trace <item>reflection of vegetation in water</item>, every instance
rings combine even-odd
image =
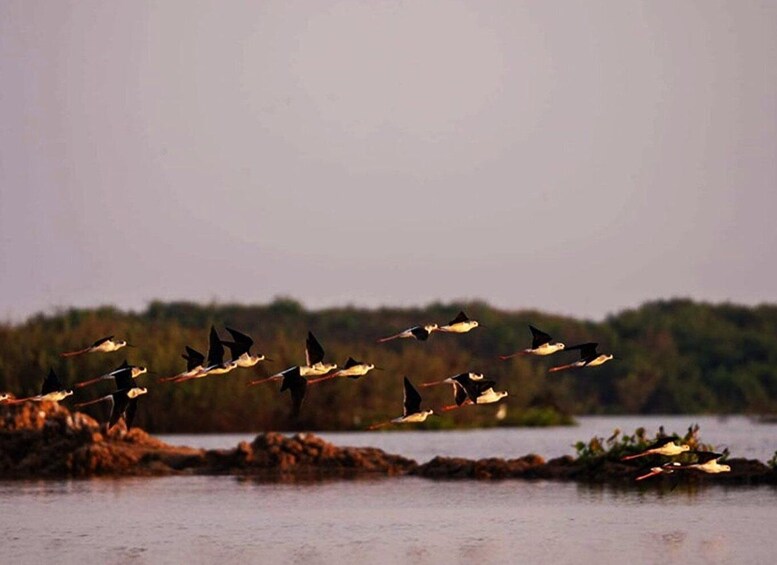
[[[511,394],[503,401],[508,410],[501,423],[495,419],[498,408],[485,407],[457,410],[428,422],[434,428],[500,425],[546,425],[566,422],[566,414],[777,413],[777,306],[744,307],[695,303],[687,299],[653,302],[594,323],[531,311],[503,312],[476,301],[468,304],[433,304],[423,308],[365,310],[348,307],[309,312],[292,299],[281,299],[263,306],[211,305],[153,302],[144,312],[130,313],[111,308],[73,309],[53,315],[38,315],[19,325],[0,324],[0,390],[23,396],[35,394],[50,366],[69,384],[99,375],[118,366],[126,356],[131,363],[146,365],[159,376],[176,375],[184,366],[180,356],[186,343],[204,352],[207,347],[207,329],[213,322],[222,333],[225,324],[250,334],[256,340],[256,349],[276,361],[179,385],[157,384],[155,378],[145,374],[138,383],[150,389],[138,411],[137,424],[155,432],[232,432],[280,429],[334,430],[363,429],[367,424],[396,416],[401,412],[402,376],[407,375],[417,384],[450,376],[468,370],[483,372]],[[279,395],[277,383],[247,388],[246,381],[304,362],[303,341],[308,330],[313,330],[327,351],[327,360],[342,364],[349,355],[387,369],[356,381],[342,378],[310,387],[298,422],[289,420],[289,398]],[[524,357],[501,363],[497,356],[521,349],[530,343],[529,322],[568,344],[595,341],[618,360],[596,368],[547,374],[548,367],[575,359],[574,352],[561,352],[546,358]],[[375,343],[374,339],[419,323],[450,321],[461,308],[484,326],[464,335],[435,334],[426,342]],[[136,344],[138,348],[110,354],[93,354],[65,361],[58,354],[112,334]],[[424,407],[435,408],[451,403],[451,387],[434,387],[423,390]],[[113,386],[106,382],[77,392],[78,402],[107,393]]]

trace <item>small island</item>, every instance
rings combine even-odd
[[[267,481],[297,481],[327,479],[346,479],[383,476],[413,476],[440,480],[463,479],[492,480],[499,479],[556,480],[633,485],[635,476],[654,461],[621,462],[620,457],[625,446],[636,441],[632,435],[626,442],[610,441],[606,450],[599,438],[578,444],[578,457],[566,456],[547,460],[534,453],[511,459],[492,458],[477,460],[437,457],[421,465],[410,459],[374,448],[337,447],[312,434],[300,433],[290,436],[275,432],[261,433],[250,443],[242,442],[232,449],[208,450],[168,445],[139,429],[126,430],[122,422],[109,431],[93,418],[52,402],[26,402],[21,404],[0,406],[0,479],[52,479],[106,477],[191,475],[221,475],[244,476]],[[777,484],[777,470],[773,464],[738,458],[728,458],[731,472],[714,476],[688,472],[639,483],[640,487],[668,480],[738,485]]]

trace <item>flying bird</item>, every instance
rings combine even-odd
[[[339,377],[345,377],[356,380],[364,376],[373,369],[378,370],[383,370],[373,364],[355,360],[350,356],[342,368],[329,375],[316,379],[307,381],[309,385]]]
[[[122,379],[129,375],[129,384],[132,385],[132,380],[147,372],[147,367],[129,365],[125,359],[122,365],[110,372],[95,378],[88,380],[79,382],[74,384],[74,388],[80,388],[105,380],[115,379],[117,383]],[[124,387],[116,387],[120,389]]]
[[[421,410],[421,406],[422,398],[406,376],[404,379],[404,385],[403,416],[392,419],[392,420],[376,424],[369,427],[370,431],[390,424],[415,423],[424,422],[428,416],[434,414],[433,410]]]
[[[696,470],[711,474],[716,474],[731,471],[731,466],[724,464],[719,464],[718,461],[723,455],[723,454],[706,451],[691,451],[688,455],[695,455],[697,459],[696,463],[677,466],[676,470]]]
[[[35,396],[9,400],[5,401],[10,404],[17,404],[28,400],[37,402],[44,401],[49,401],[58,402],[73,394],[73,389],[66,389],[52,368],[51,368],[42,385],[40,394]]]
[[[227,362],[224,361],[224,347],[216,331],[214,325],[210,327],[209,344],[207,363],[202,372],[204,373],[202,376],[218,375],[225,374],[235,369],[238,365],[236,360],[232,360]]]
[[[449,333],[466,333],[479,326],[477,321],[469,319],[463,311],[460,311],[456,317],[445,325],[438,328],[438,331]]]
[[[405,338],[412,338],[421,341],[426,341],[434,331],[440,331],[440,330],[437,324],[430,324],[423,326],[415,326],[394,335],[383,338],[377,340],[377,343],[382,343],[396,339]]]
[[[159,379],[159,382],[172,382],[177,383],[192,379],[206,376],[204,365],[205,361],[205,356],[199,352],[188,346],[185,346],[185,353],[180,356],[187,362],[186,371],[182,372],[175,376]]]
[[[441,411],[449,411],[471,403],[475,405],[494,403],[509,395],[507,391],[495,391],[493,387],[496,386],[496,381],[485,379],[483,374],[479,374],[471,372],[466,372],[455,375],[441,381],[423,384],[423,387],[446,383],[453,385],[455,404],[443,407]]]
[[[128,430],[130,430],[137,410],[137,398],[142,395],[147,393],[147,387],[134,387],[129,388],[119,389],[105,396],[86,402],[74,405],[76,409],[108,400],[110,400],[112,406],[108,424],[109,431],[123,416]]]
[[[232,360],[236,362],[238,367],[249,368],[266,359],[265,355],[258,354],[252,355],[250,350],[254,343],[253,339],[247,335],[226,326],[226,330],[231,334],[233,341],[226,341],[222,343],[230,349]]]
[[[690,450],[690,446],[683,444],[678,445],[673,437],[665,437],[657,440],[650,445],[643,451],[639,453],[626,456],[621,458],[622,461],[625,461],[650,455],[675,456]]]
[[[585,343],[565,348],[568,351],[580,349],[580,360],[576,362],[550,368],[549,373],[565,370],[571,368],[594,367],[601,365],[615,357],[611,354],[598,354],[597,349],[598,343]]]
[[[313,376],[321,376],[337,368],[337,364],[325,363],[323,361],[325,355],[325,351],[313,334],[309,330],[306,342],[305,352],[306,366],[299,366],[300,375],[304,377]]]
[[[564,350],[565,346],[562,342],[552,343],[553,337],[531,325],[529,327],[532,334],[532,343],[531,347],[512,354],[500,356],[500,360],[506,360],[521,355],[530,355],[545,356]]]
[[[108,336],[95,341],[92,345],[79,350],[61,353],[61,357],[70,357],[77,356],[82,354],[100,352],[112,352],[127,346],[132,347],[124,340],[113,340],[114,336]]]
[[[672,473],[682,465],[678,462],[671,462],[663,465],[655,467],[651,467],[649,472],[645,474],[639,476],[634,480],[639,481],[644,480],[653,476],[658,475],[663,473],[668,474]]]

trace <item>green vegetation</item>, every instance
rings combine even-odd
[[[205,352],[209,325],[214,323],[225,338],[224,324],[253,335],[258,349],[275,362],[177,385],[156,383],[156,376],[142,376],[139,382],[151,390],[142,400],[136,423],[154,432],[201,432],[306,429],[357,429],[401,414],[403,374],[417,384],[469,370],[484,373],[509,392],[506,418],[496,421],[497,406],[460,409],[429,420],[431,427],[450,427],[559,422],[558,415],[602,413],[777,413],[777,306],[742,307],[728,304],[713,305],[684,300],[652,302],[593,323],[534,311],[506,312],[479,302],[460,304],[433,304],[424,308],[364,310],[351,307],[309,311],[291,299],[280,299],[268,305],[252,306],[154,302],[141,313],[127,313],[114,308],[72,309],[52,315],[38,315],[19,325],[0,325],[0,389],[23,395],[36,393],[50,365],[69,383],[96,376],[118,366],[126,356],[131,363],[148,366],[158,376],[177,375],[185,366],[180,356],[186,343]],[[289,398],[279,395],[277,383],[247,388],[247,381],[304,362],[304,339],[309,328],[316,334],[327,351],[327,359],[342,364],[349,355],[384,368],[358,381],[338,379],[310,387],[299,421],[289,420]],[[616,360],[597,368],[547,374],[550,365],[573,361],[576,353],[561,353],[545,358],[519,358],[503,363],[496,356],[524,348],[530,343],[529,322],[569,345],[587,341],[598,341],[602,352],[614,352]],[[427,343],[403,340],[377,345],[375,339],[420,323],[449,321],[462,308],[485,326],[464,335],[434,334]],[[64,360],[58,354],[111,334],[130,340],[137,348]],[[450,386],[421,389],[425,407],[437,408],[451,402]],[[103,383],[77,391],[78,400],[93,398],[110,390],[110,384]],[[91,413],[100,416],[105,407],[97,407]]]
[[[597,461],[605,459],[619,461],[623,456],[630,455],[644,451],[648,446],[661,437],[671,437],[677,440],[678,444],[688,445],[692,451],[714,451],[712,446],[701,442],[699,435],[699,425],[691,425],[685,435],[681,436],[675,433],[666,435],[662,426],[654,437],[650,438],[645,435],[645,429],[641,427],[636,429],[633,435],[622,434],[619,429],[615,429],[612,435],[606,439],[595,436],[587,442],[579,441],[574,445],[578,459],[582,461]]]

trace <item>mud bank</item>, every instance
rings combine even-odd
[[[121,422],[110,431],[87,415],[69,410],[55,403],[28,403],[0,406],[0,479],[70,478],[140,476],[158,476],[182,474],[246,476],[262,480],[293,480],[411,475],[431,479],[468,479],[472,480],[533,479],[575,481],[593,483],[631,483],[637,475],[656,461],[644,460],[627,464],[602,457],[577,459],[567,456],[546,461],[540,455],[528,455],[514,459],[495,458],[478,460],[438,457],[424,464],[374,448],[337,447],[312,434],[285,435],[271,432],[258,435],[251,443],[242,442],[233,449],[209,450],[172,446],[158,440],[140,429],[126,430]],[[730,473],[713,476],[690,472],[682,473],[681,481],[718,482],[728,484],[777,484],[777,470],[755,460],[729,459]]]

